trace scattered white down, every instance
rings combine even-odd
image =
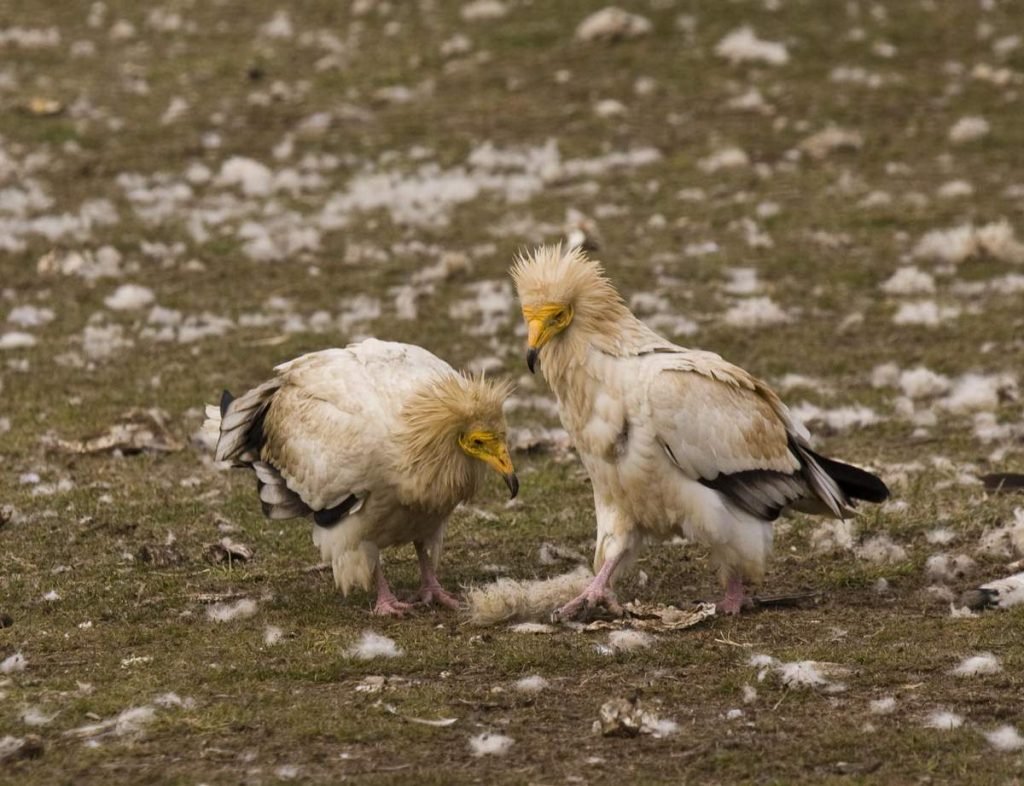
[[[792,321],[792,317],[773,300],[766,296],[743,298],[724,313],[724,321],[731,326],[743,328],[757,328],[786,323]]]
[[[698,160],[697,165],[703,172],[710,174],[724,170],[738,169],[749,166],[750,162],[749,156],[743,149],[734,146],[720,149],[703,158]]]
[[[999,659],[991,653],[987,652],[965,658],[959,665],[952,670],[952,674],[961,677],[969,677],[999,673],[1002,669]]]
[[[649,34],[653,28],[652,23],[645,17],[627,12],[617,7],[610,6],[593,13],[582,20],[576,29],[575,36],[577,40],[588,42],[595,41],[611,41],[638,38]]]
[[[922,366],[900,372],[897,383],[902,392],[911,399],[918,399],[934,397],[946,393],[951,388],[951,382],[949,378],[941,374],[932,371]]]
[[[919,325],[927,327],[935,327],[954,320],[960,316],[962,310],[959,306],[951,305],[941,305],[932,300],[921,300],[902,303],[892,318],[893,323],[899,325]]]
[[[516,682],[514,686],[517,691],[528,693],[539,693],[550,689],[550,681],[539,675],[533,675],[522,678]]]
[[[269,625],[264,629],[263,641],[266,646],[273,646],[279,643],[283,636],[283,632],[281,628],[277,626]]]
[[[886,534],[879,534],[864,542],[855,552],[858,557],[874,565],[884,565],[901,563],[907,559],[907,553],[905,548],[897,544]]]
[[[515,742],[513,738],[501,734],[487,732],[469,738],[469,746],[474,756],[480,757],[490,755],[503,755],[507,754]]]
[[[998,751],[1007,752],[1014,752],[1024,749],[1024,739],[1013,725],[1003,725],[984,733],[985,738],[990,745]]]
[[[104,299],[105,306],[113,310],[120,311],[137,310],[150,305],[154,302],[155,298],[153,291],[149,287],[133,284],[125,284],[118,287],[111,295]]]
[[[649,648],[656,642],[655,638],[649,634],[638,630],[630,630],[616,630],[609,633],[608,642],[609,646],[615,651],[622,652]]]
[[[962,144],[978,140],[988,135],[991,129],[990,123],[981,116],[966,116],[959,119],[950,129],[948,133],[949,140],[955,144]]]
[[[0,663],[0,674],[10,674],[23,671],[26,667],[27,661],[21,652],[17,652],[8,657]]]
[[[734,64],[748,62],[761,63],[777,66],[786,64],[790,58],[785,44],[759,39],[751,27],[743,26],[729,33],[718,42],[714,50],[716,55]]]
[[[935,292],[935,281],[932,275],[919,269],[915,266],[905,266],[899,268],[894,274],[881,285],[882,290],[888,294],[895,295],[912,295],[931,294]]]
[[[1024,244],[1017,239],[1014,229],[1007,220],[1003,219],[978,227],[968,223],[946,229],[932,230],[923,235],[914,247],[913,254],[917,258],[957,265],[973,257],[987,255],[997,260],[1013,264],[1024,264]]]
[[[233,602],[220,603],[210,606],[207,611],[207,617],[213,622],[224,623],[253,616],[258,610],[257,604],[253,599],[244,598]]]
[[[876,700],[871,701],[869,707],[871,713],[881,715],[890,714],[895,711],[897,703],[895,698],[891,696],[887,696]]]
[[[924,727],[940,730],[954,730],[961,727],[964,721],[963,717],[950,711],[944,710],[935,710],[924,719]]]
[[[504,17],[508,12],[508,6],[499,0],[473,0],[461,6],[460,15],[465,21],[481,21],[497,19]]]
[[[404,655],[403,651],[399,648],[394,640],[366,629],[362,634],[359,641],[346,651],[347,656],[360,660],[369,660],[380,657],[385,658],[394,658]]]
[[[821,523],[811,534],[810,541],[812,552],[817,555],[826,555],[835,553],[852,551],[856,538],[856,530],[853,518],[829,520]]]

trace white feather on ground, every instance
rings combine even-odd
[[[924,719],[924,725],[928,728],[940,730],[953,730],[962,726],[964,721],[962,716],[946,710],[935,710]]]
[[[1024,739],[1013,725],[1003,725],[983,734],[991,746],[997,750],[1005,752],[1013,752],[1021,750],[1024,746]]]
[[[108,736],[124,737],[137,735],[156,718],[156,711],[151,705],[128,708],[114,717],[94,723],[85,725],[66,731],[63,736],[68,737],[86,739],[93,739]]]
[[[616,630],[609,633],[608,642],[609,646],[614,650],[618,652],[625,652],[640,649],[645,649],[650,647],[657,641],[654,637],[642,631],[626,629],[628,630]]]
[[[550,688],[550,681],[539,675],[532,675],[521,679],[516,682],[514,686],[517,691],[528,693],[540,693]]]
[[[515,741],[510,737],[501,734],[485,732],[469,739],[469,746],[474,756],[480,757],[490,755],[504,755],[508,753]]]
[[[757,679],[760,683],[770,674],[774,674],[784,686],[792,688],[819,688],[831,693],[840,692],[847,688],[843,683],[834,681],[835,678],[847,675],[850,669],[835,663],[806,660],[802,661],[785,662],[766,654],[753,654],[748,660],[748,664],[758,669]]]
[[[207,613],[207,617],[214,622],[223,623],[246,618],[255,615],[258,609],[256,602],[250,599],[244,598],[231,603],[218,603],[208,608]]]
[[[952,670],[952,674],[961,677],[969,677],[999,673],[1002,669],[999,659],[991,653],[986,652],[973,656],[964,659],[957,667]]]
[[[869,707],[871,714],[883,715],[892,713],[896,708],[897,703],[895,698],[890,695],[885,697],[871,701]]]
[[[580,593],[594,576],[587,568],[581,566],[572,572],[544,580],[523,581],[501,578],[488,585],[472,588],[466,592],[465,599],[468,605],[469,623],[479,626],[489,626],[507,622],[534,622],[548,619],[554,610]]]
[[[268,624],[264,631],[263,641],[266,646],[273,646],[280,642],[283,635],[282,628]]]
[[[368,630],[363,632],[359,641],[345,652],[348,657],[360,660],[369,660],[380,657],[389,658],[399,657],[404,654],[394,640]]]
[[[27,661],[23,654],[19,652],[8,657],[0,663],[0,674],[8,674],[23,671],[27,665]]]

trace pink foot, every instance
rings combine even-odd
[[[457,611],[460,607],[460,602],[458,597],[445,591],[438,583],[431,585],[422,585],[417,596],[424,605],[439,605]]]
[[[413,609],[413,605],[398,600],[392,591],[378,563],[376,570],[377,598],[372,613],[376,616],[389,616],[402,617],[409,611]]]
[[[594,589],[589,586],[582,594],[552,613],[552,621],[557,622],[575,619],[581,612],[603,605],[613,614],[620,615],[624,614],[624,610],[612,591],[606,588]]]
[[[389,598],[378,597],[371,614],[377,616],[387,616],[402,617],[414,608],[413,604],[402,602],[393,596]]]
[[[728,615],[736,615],[740,613],[743,607],[745,598],[744,588],[741,579],[730,578],[727,583],[726,593],[722,601],[717,604],[716,609],[718,612]]]
[[[432,559],[425,543],[418,541],[414,543],[416,549],[421,575],[421,583],[418,596],[423,605],[440,605],[455,610],[459,609],[460,605],[457,597],[445,591],[441,586],[437,577]]]
[[[623,608],[618,602],[610,586],[612,574],[624,555],[619,554],[605,561],[600,570],[584,591],[577,597],[552,613],[551,618],[554,623],[575,618],[581,610],[593,608],[598,605],[603,605],[614,614],[621,616],[624,612]]]

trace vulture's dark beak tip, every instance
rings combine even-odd
[[[516,473],[511,473],[503,477],[510,491],[510,498],[513,499],[517,496],[519,489],[519,482]]]
[[[535,373],[537,361],[539,356],[539,350],[536,348],[530,348],[527,353],[527,365],[530,372]]]

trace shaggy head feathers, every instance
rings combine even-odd
[[[473,430],[489,431],[504,440],[506,432],[503,404],[512,389],[511,382],[490,380],[482,376],[452,374],[439,377],[424,385],[407,400],[402,412],[403,432],[398,437],[406,476],[414,480],[413,495],[422,500],[435,499],[440,506],[457,503],[471,497],[486,465],[464,454],[458,443],[459,436]]]
[[[590,259],[581,248],[572,248],[563,252],[561,244],[553,246],[541,246],[531,253],[518,256],[511,272],[522,306],[533,307],[556,303],[573,305],[576,319],[587,321],[616,320],[629,313],[618,292],[606,276],[600,263]]]

